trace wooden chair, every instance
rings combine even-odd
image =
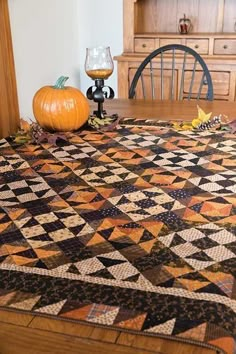
[[[198,99],[213,100],[213,86],[211,76],[207,66],[202,57],[194,50],[186,46],[178,44],[170,44],[156,49],[145,58],[138,68],[131,82],[129,92],[129,98],[166,99],[174,100],[191,99]]]

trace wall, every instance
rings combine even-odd
[[[67,85],[78,87],[85,93],[93,81],[87,77],[84,71],[84,66],[86,47],[98,45],[110,45],[112,56],[121,54],[123,45],[122,40],[123,36],[122,11],[122,0],[24,0],[8,0],[9,6],[15,64],[20,112],[22,118],[33,119],[32,104],[32,99],[35,92],[44,85],[53,85],[58,77],[62,75],[70,76]],[[107,84],[111,86],[117,91],[116,61],[113,75],[107,80]]]
[[[99,45],[110,46],[112,56],[121,54],[123,49],[123,0],[78,0],[79,4],[78,26],[79,30],[79,47],[81,88],[85,93],[87,89],[94,82],[88,77],[84,71],[84,63],[86,51],[86,47],[98,46]],[[117,93],[117,71],[116,62],[114,62],[114,66],[115,66],[113,75],[106,81],[106,84],[112,86]]]

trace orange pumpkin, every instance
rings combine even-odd
[[[61,76],[54,86],[44,86],[37,91],[33,98],[33,113],[39,125],[43,128],[50,131],[73,131],[78,129],[88,120],[90,109],[87,98],[84,95],[79,89],[68,86],[64,86],[68,78],[68,77]]]

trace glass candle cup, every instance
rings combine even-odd
[[[108,78],[113,72],[114,67],[113,62],[110,51],[110,47],[106,47],[100,46],[98,47],[86,48],[86,52],[85,69],[86,72],[89,77],[94,80],[99,79],[108,79]]]

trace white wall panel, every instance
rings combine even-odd
[[[53,85],[57,78],[61,75],[69,76],[68,85],[79,87],[85,93],[89,85],[93,83],[84,72],[85,51],[87,46],[102,45],[107,45],[111,47],[111,51],[113,55],[121,54],[122,50],[122,0],[18,0],[9,0],[9,6],[15,63],[20,111],[21,116],[28,119],[33,118],[32,107],[32,99],[34,94],[41,86],[48,85]],[[117,85],[116,72],[116,63],[115,70],[113,74],[107,82],[111,86],[116,90]]]

